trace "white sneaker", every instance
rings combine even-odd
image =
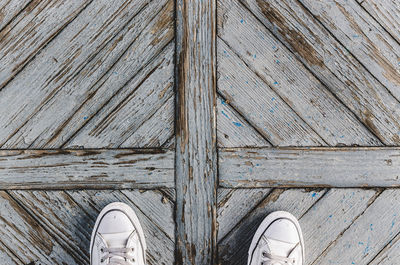
[[[131,207],[124,203],[116,202],[108,205],[102,210],[97,219],[91,236],[90,253],[90,265],[144,265],[146,261],[145,258],[146,245],[143,230],[135,213]]]
[[[301,265],[305,264],[304,243],[300,226],[298,220],[290,213],[282,211],[276,211],[267,216],[263,221],[257,230],[252,240],[249,250],[248,261],[248,265]]]

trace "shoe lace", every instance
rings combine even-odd
[[[294,265],[295,263],[295,259],[293,258],[289,258],[281,256],[275,255],[273,255],[264,251],[262,254],[263,261],[262,259],[261,265]]]
[[[108,265],[132,265],[132,262],[135,262],[134,255],[133,257],[132,253],[134,250],[134,248],[102,248],[101,251],[107,254],[101,258],[101,262],[103,262],[109,259]],[[123,259],[115,259],[115,257],[118,257]]]

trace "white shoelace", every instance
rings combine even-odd
[[[266,252],[262,252],[263,260],[261,263],[261,265],[293,265],[295,264],[295,260],[294,258],[290,258],[274,255],[272,255]]]
[[[129,254],[134,251],[134,248],[103,248],[102,251],[103,252],[107,254],[101,258],[101,262],[108,260],[106,259],[110,259],[110,262],[106,264],[108,265],[132,265],[132,262],[135,262],[134,257],[135,256]],[[121,259],[116,259],[118,258],[123,258]]]

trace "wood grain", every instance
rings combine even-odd
[[[16,75],[43,47],[59,34],[61,30],[73,20],[91,1],[79,0],[75,1],[49,0],[44,0],[40,1],[31,1],[22,12],[10,22],[7,27],[0,32],[1,39],[0,48],[0,89]],[[16,8],[24,6],[24,1],[20,1],[21,3],[12,8]],[[10,10],[3,10],[6,12],[14,13]],[[11,6],[6,4],[5,8],[7,9]]]
[[[326,88],[301,62],[297,60],[289,50],[280,42],[241,4],[237,1],[229,0],[218,0],[218,36],[242,59],[244,63],[277,93],[328,145],[353,145],[353,144],[370,146],[379,144],[379,140],[357,119],[353,113],[349,110],[330,92]]]
[[[369,206],[361,216],[356,219],[354,223],[335,240],[318,258],[314,264],[329,264],[329,260],[334,260],[339,264],[369,264],[372,260],[386,245],[390,244],[400,228],[400,218],[398,211],[400,204],[400,190],[396,189],[387,189]],[[398,260],[390,264],[396,264],[400,261]]]
[[[0,151],[0,189],[54,189],[95,188],[139,188],[174,187],[174,151],[150,149],[137,150],[133,149],[111,150],[100,150],[102,149],[90,150],[4,150]]]
[[[9,96],[13,105],[12,110],[0,117],[0,124],[4,124],[5,129],[0,132],[0,143],[6,141],[2,148],[59,148],[96,115],[102,108],[102,112],[110,112],[116,107],[108,104],[111,99],[116,97],[121,101],[130,94],[124,90],[126,84],[137,75],[136,83],[140,79],[145,80],[147,75],[153,70],[156,65],[149,66],[142,73],[141,70],[161,52],[167,55],[173,48],[164,49],[173,37],[173,2],[164,0],[147,3],[127,1],[121,4],[119,12],[117,3],[110,3],[106,1],[98,7],[102,15],[97,14],[95,19],[91,18],[96,10],[92,8],[89,14],[82,18],[83,14],[79,16],[52,42],[42,52],[29,66],[0,93],[5,101]],[[37,69],[43,69],[43,65],[53,67],[43,74],[36,73]],[[15,87],[26,87],[19,92],[20,98],[15,97]],[[32,83],[32,76],[36,74],[44,78],[36,78]],[[114,16],[110,21],[105,22],[106,16]],[[74,50],[67,56],[64,54],[70,49]],[[25,96],[33,99],[29,101],[23,100]],[[64,47],[64,43],[69,43],[67,51]],[[114,7],[109,8],[107,2]],[[165,80],[164,75],[159,78]],[[58,64],[53,58],[57,58]],[[107,141],[103,146],[108,145]],[[112,12],[116,12],[115,17]]]
[[[359,120],[385,144],[390,145],[400,145],[399,133],[400,129],[400,104],[386,88],[353,56],[348,52],[347,48],[334,38],[327,29],[322,26],[299,2],[294,0],[275,1],[241,0],[252,12],[292,53],[336,96],[356,115]],[[380,145],[379,142],[373,145]]]
[[[217,155],[216,148],[216,119],[215,115],[216,99],[216,42],[215,38],[216,30],[216,5],[215,0],[200,1],[192,0],[177,0],[176,5],[176,52],[177,106],[176,129],[176,181],[177,203],[176,213],[177,237],[176,264],[194,264],[199,265],[214,264],[217,234],[216,221]]]
[[[14,17],[19,13],[26,7],[27,7],[30,2],[32,6],[32,0],[10,0],[6,1],[1,1],[0,4],[0,32],[10,31],[11,26],[7,26]],[[5,33],[0,33],[0,40],[4,34]]]
[[[395,0],[373,1],[375,0],[364,0],[361,2],[361,6],[366,9],[371,16],[378,21],[378,22],[385,30],[389,32],[392,37],[400,44],[400,2]]]
[[[346,48],[352,54],[394,95],[400,101],[400,67],[399,63],[400,53],[400,44],[393,39],[382,26],[377,23],[355,0],[348,1],[344,0],[324,1],[318,1],[317,3],[313,0],[299,0]]]
[[[253,236],[262,220],[270,213],[274,211],[281,210],[288,211],[298,218],[305,214],[315,202],[325,194],[326,190],[315,190],[291,189],[285,190],[281,189],[277,189],[272,192],[241,220],[223,239],[219,241],[219,264],[234,265],[247,264],[247,254]]]
[[[223,149],[219,151],[219,162],[220,186],[225,187],[310,187],[323,187],[327,186],[338,187],[400,187],[400,148],[396,147],[390,148],[377,148],[282,148],[272,149],[264,148],[260,149],[252,148]]]

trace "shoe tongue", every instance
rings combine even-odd
[[[125,248],[127,244],[127,242],[131,233],[131,231],[126,231],[128,232],[112,233],[102,233],[101,235],[107,244],[108,248]]]
[[[277,240],[272,238],[268,238],[267,241],[264,237],[263,239],[263,243],[261,246],[262,250],[263,250],[272,255],[284,257],[288,257],[296,245],[295,243],[290,243],[283,241]]]

